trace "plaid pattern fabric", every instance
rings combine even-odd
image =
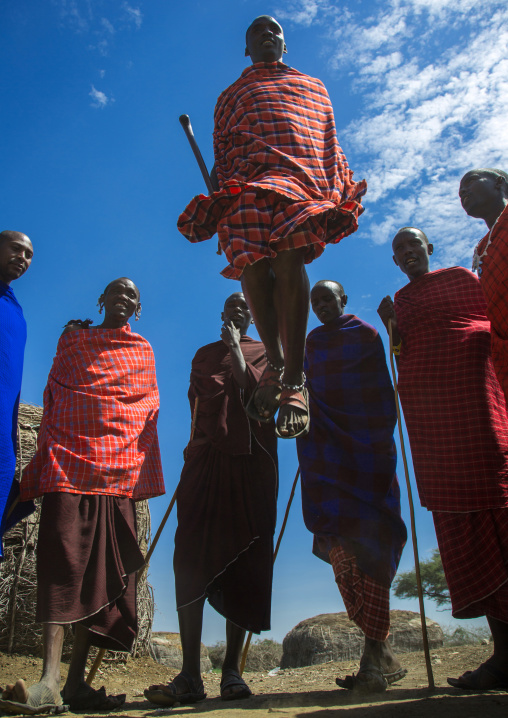
[[[485,315],[486,305],[478,279],[466,269],[454,267],[429,273],[411,282],[395,294],[395,308],[402,345],[399,363],[399,390],[412,452],[416,480],[422,505],[433,511],[465,512],[506,506],[508,502],[508,423],[504,396],[496,376],[490,354],[490,323]]]
[[[148,342],[127,325],[119,329],[88,328],[70,332],[60,338],[44,395],[44,413],[38,440],[37,452],[24,472],[21,484],[22,500],[57,491],[84,494],[106,494],[141,499],[164,494],[164,487],[157,435],[159,400],[153,352]]]
[[[355,622],[363,632],[367,638],[383,642],[388,638],[390,627],[389,598],[389,588],[380,584],[359,569],[355,556],[347,553],[341,546],[331,548],[329,555],[336,581],[347,611],[349,619]]]
[[[357,229],[357,220],[363,209],[360,201],[366,190],[365,180],[355,184],[344,154],[337,142],[333,112],[327,92],[322,83],[281,63],[258,63],[246,69],[237,81],[223,92],[218,100],[215,111],[214,151],[220,190],[209,197],[202,195],[194,198],[179,218],[178,229],[192,242],[207,240],[217,231],[220,243],[230,264],[222,273],[226,277],[239,279],[244,266],[282,250],[309,245],[306,261],[310,262],[321,253],[327,243],[336,243]],[[294,239],[289,236],[300,232],[300,236]]]
[[[507,206],[492,229],[491,241],[486,254],[481,260],[481,264],[478,271],[480,278],[480,283],[487,302],[487,315],[491,322],[492,328],[492,356],[496,372],[506,397],[508,397],[508,294],[506,290],[506,284],[508,280],[508,206]],[[482,239],[478,247],[478,254],[482,254],[485,249],[491,231]]]
[[[439,548],[452,602],[452,613],[455,618],[473,618],[486,615],[508,623],[508,508],[499,508],[490,510],[467,513],[455,513],[433,512],[433,516]]]
[[[310,428],[307,436],[296,439],[302,478],[302,507],[306,526],[316,536],[315,553],[326,561],[331,546],[341,545],[354,555],[361,571],[388,588],[394,577],[407,536],[405,526],[401,518],[399,487],[395,471],[397,458],[393,435],[396,422],[394,395],[386,363],[383,344],[376,329],[352,315],[343,315],[334,321],[313,330],[307,337],[305,365],[310,402]]]

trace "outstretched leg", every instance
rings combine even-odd
[[[201,679],[200,658],[201,639],[204,598],[178,609],[178,614],[183,657],[182,668],[181,672],[167,685],[158,684],[152,685],[143,693],[151,702],[164,706],[171,706],[178,702],[185,704],[193,703],[202,700],[206,697]]]
[[[226,624],[226,629],[227,647],[222,669],[221,692],[221,696],[223,700],[233,700],[247,698],[252,694],[247,685],[240,675],[240,667],[241,657],[246,631],[228,620]]]
[[[242,276],[242,286],[258,332],[266,350],[268,360],[276,367],[284,366],[283,383],[292,386],[300,386],[303,381],[303,365],[309,305],[309,283],[304,263],[305,248],[280,252],[275,258],[261,260],[245,267]],[[303,409],[288,405],[281,407],[277,422],[279,432],[282,436],[291,437],[303,429],[308,421],[307,412]],[[269,417],[277,407],[275,387],[267,387],[256,392],[256,405],[260,414]]]
[[[283,385],[300,386],[303,382],[303,368],[309,307],[310,289],[304,261],[306,248],[280,252],[271,262],[275,277],[274,290],[274,301],[278,318],[278,325],[285,359],[284,366]],[[305,409],[295,407],[288,404],[280,408],[277,423],[279,434],[289,438],[303,430],[308,420],[308,415]]]
[[[284,360],[279,333],[278,315],[275,303],[274,291],[275,277],[269,259],[262,259],[257,262],[244,268],[241,280],[242,288],[261,340],[264,345],[267,358],[273,368],[283,370]],[[280,387],[273,382],[266,386],[257,388],[254,396],[254,400],[257,410],[261,416],[268,418],[274,415],[279,405]]]

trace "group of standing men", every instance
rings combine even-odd
[[[178,520],[174,564],[183,657],[182,671],[167,685],[152,685],[145,693],[149,700],[165,706],[205,699],[199,660],[203,604],[206,598],[226,619],[227,646],[220,691],[224,701],[249,697],[250,691],[240,674],[239,663],[245,632],[269,629],[277,480],[276,436],[297,439],[305,523],[315,537],[314,552],[331,564],[349,615],[365,633],[365,647],[358,674],[336,680],[345,689],[381,690],[406,674],[389,645],[389,592],[407,535],[401,518],[393,432],[396,420],[394,399],[381,340],[374,328],[344,310],[348,298],[339,282],[323,280],[310,291],[304,265],[356,229],[366,182],[355,183],[337,139],[330,101],[323,84],[281,63],[286,49],[282,27],[270,16],[260,16],[246,30],[246,53],[254,63],[217,100],[214,141],[217,192],[195,198],[179,218],[179,230],[193,242],[217,234],[229,264],[222,275],[241,280],[243,292],[231,295],[223,306],[221,340],[201,348],[193,359],[189,396],[194,429],[177,493]],[[118,707],[123,699],[94,690],[83,681],[89,645],[129,649],[135,634],[135,573],[144,563],[135,543],[134,501],[164,493],[156,430],[158,395],[151,347],[126,322],[140,311],[139,290],[128,278],[111,281],[99,300],[107,313],[99,328],[74,320],[62,335],[45,393],[44,414],[37,451],[21,482],[22,500],[44,495],[41,531],[51,552],[39,549],[38,619],[44,623],[44,672],[40,683],[28,690],[22,680],[8,686],[2,703],[13,708],[71,705],[73,709],[106,710]],[[432,248],[422,230],[407,227],[398,232],[393,242],[394,260],[411,281],[394,298],[382,301],[379,311],[386,325],[392,321],[400,372],[400,386],[422,504],[432,511],[456,617],[487,615],[494,639],[494,656],[478,669],[450,682],[460,688],[508,687],[508,421],[502,388],[508,392],[508,324],[503,282],[508,272],[507,222],[508,176],[498,170],[476,170],[463,177],[459,196],[468,214],[485,218],[491,233],[477,246],[482,288],[470,272],[459,268],[428,272]],[[31,246],[24,234],[0,233],[0,271],[12,317],[17,311],[7,285],[29,267]],[[64,624],[75,624],[75,645],[67,682],[59,698],[59,666]],[[11,351],[16,370],[9,410],[15,418],[20,386],[22,330]],[[306,335],[309,300],[323,326]],[[10,427],[8,491],[12,485],[15,422]],[[253,320],[263,342],[256,342],[245,335]],[[57,553],[66,559],[58,568],[49,558]],[[476,574],[479,554],[485,556],[482,575]],[[494,365],[490,358],[490,319]]]

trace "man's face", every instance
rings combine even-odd
[[[344,311],[344,294],[339,293],[339,288],[330,282],[325,284],[319,284],[314,286],[311,292],[311,305],[313,311],[321,323],[326,324],[336,319],[342,315]]]
[[[13,232],[10,236],[0,235],[0,280],[8,284],[22,276],[27,270],[31,263],[33,255],[33,248],[31,242],[27,236],[21,233]]]
[[[254,20],[247,32],[246,42],[247,40],[246,55],[250,56],[253,63],[262,62],[276,62],[281,60],[285,49],[284,36],[282,28],[276,20],[269,16],[260,16]]]
[[[393,256],[394,263],[411,279],[418,278],[429,271],[429,257],[433,251],[433,246],[427,243],[423,234],[417,229],[409,229],[398,233],[395,237],[392,244]]]
[[[491,209],[499,200],[502,179],[498,176],[488,173],[484,173],[480,170],[473,170],[465,174],[460,183],[459,192],[459,197],[462,205],[467,214],[472,217],[481,218],[489,214]]]
[[[252,316],[246,301],[242,293],[237,293],[230,296],[226,301],[224,306],[224,310],[222,314],[222,319],[224,322],[231,321],[240,332],[242,335],[246,333],[250,324],[252,323]]]

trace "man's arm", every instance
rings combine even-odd
[[[232,365],[233,375],[238,385],[243,389],[247,387],[247,372],[246,363],[241,349],[240,342],[241,336],[240,332],[230,320],[226,320],[222,326],[221,331],[221,337],[223,341],[229,349]]]
[[[390,296],[386,296],[381,302],[377,311],[387,330],[389,333],[388,326],[389,320],[391,320],[392,326],[392,337],[393,347],[399,351],[394,351],[397,367],[399,359],[401,339],[398,329],[397,319],[393,301]]]

